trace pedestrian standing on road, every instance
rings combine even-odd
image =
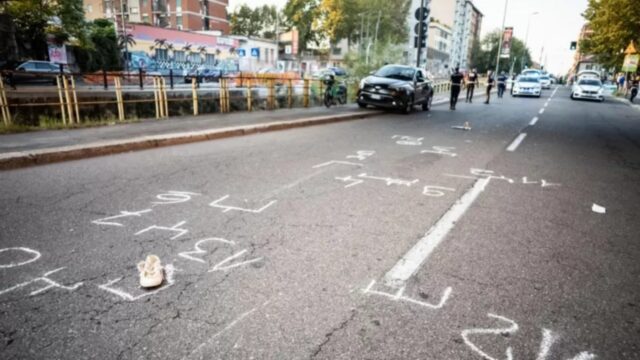
[[[475,68],[468,74],[467,79],[467,84],[466,86],[467,90],[465,102],[467,102],[471,103],[473,98],[474,90],[475,87],[478,82],[478,76],[477,71]]]
[[[501,98],[502,98],[506,88],[507,76],[503,70],[498,78],[497,87],[498,85],[498,97]]]
[[[638,77],[636,76],[631,82],[631,90],[630,101],[632,104],[634,100],[638,93],[638,87],[640,82]]]
[[[624,89],[624,85],[625,79],[624,74],[621,73],[617,80],[618,84],[618,89],[619,91]]]
[[[489,104],[490,100],[490,96],[491,90],[494,84],[494,76],[492,71],[490,69],[487,74],[487,80],[486,95],[486,99],[485,104]]]
[[[464,83],[464,75],[459,72],[459,68],[456,67],[453,74],[451,76],[451,89],[450,106],[450,110],[455,110],[459,94]]]

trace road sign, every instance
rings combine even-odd
[[[260,49],[258,48],[251,48],[251,56],[254,57],[259,58],[260,56]]]
[[[623,72],[636,72],[638,68],[638,64],[640,60],[640,54],[629,54],[625,56],[625,57],[622,69]]]
[[[236,50],[237,55],[240,57],[245,57],[246,55],[246,51],[247,50],[240,48]]]
[[[638,52],[635,46],[633,39],[629,44],[625,51],[625,53],[626,55],[637,54]]]

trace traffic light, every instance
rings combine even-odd
[[[428,7],[419,7],[416,9],[414,14],[417,21],[414,28],[414,32],[416,35],[414,38],[414,48],[425,48],[428,28],[427,21],[430,11]]]
[[[570,50],[576,50],[577,46],[577,42],[576,41],[572,41],[570,44]]]

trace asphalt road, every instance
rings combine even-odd
[[[4,359],[532,359],[541,360],[640,359],[640,186],[640,111],[614,101],[599,103],[570,101],[568,91],[562,88],[539,99],[495,98],[490,105],[460,103],[454,113],[442,106],[410,115],[390,114],[368,119],[0,172],[0,357]],[[155,291],[143,291],[137,287],[136,263],[152,252],[164,261],[169,281]],[[606,209],[604,214],[592,211],[594,203]],[[472,130],[453,129],[469,121]]]

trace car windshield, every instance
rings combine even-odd
[[[550,80],[550,78],[545,76],[541,77],[542,80]]]
[[[594,79],[581,79],[578,84],[581,85],[586,85],[601,86],[601,84],[600,80]]]
[[[517,80],[520,82],[532,82],[537,83],[539,82],[539,78],[535,77],[522,77]]]
[[[407,67],[399,66],[385,66],[378,70],[374,75],[380,77],[392,78],[402,80],[413,80],[415,70],[411,68]]]

